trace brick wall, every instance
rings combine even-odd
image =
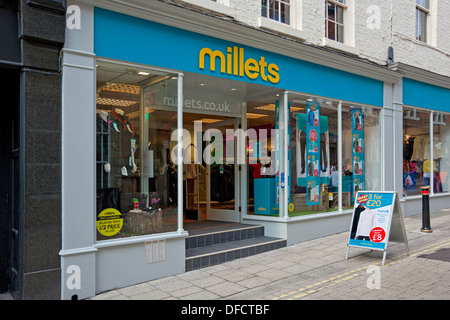
[[[442,0],[431,0],[430,26],[432,33],[430,44],[415,40],[415,0],[390,1],[380,0],[346,0],[349,7],[346,18],[350,23],[347,27],[345,47],[339,44],[327,43],[331,47],[340,49],[348,53],[354,54],[380,64],[384,65],[388,57],[388,47],[393,45],[395,62],[400,62],[445,75],[450,77],[450,18],[450,2]],[[285,34],[291,30],[293,35],[302,38],[305,42],[317,45],[322,45],[325,34],[325,0],[292,0],[291,27],[273,25],[273,31]],[[240,22],[256,28],[261,28],[261,0],[218,0],[214,5],[213,11],[225,13]],[[379,27],[372,28],[368,25],[377,21],[375,15],[379,13]],[[198,6],[207,1],[179,0],[186,3],[194,3]]]

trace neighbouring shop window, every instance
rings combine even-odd
[[[448,177],[448,173],[450,166],[449,156],[450,152],[450,143],[449,114],[435,111],[433,113],[414,108],[405,107],[403,114],[404,127],[403,158],[403,185],[405,196],[417,195],[421,195],[421,187],[426,186],[430,186],[433,193],[441,193],[450,191],[450,180]],[[432,117],[433,125],[432,130],[433,138],[431,142],[430,129],[430,117]]]
[[[450,168],[450,114],[441,112],[433,112],[433,157],[435,163],[433,185],[433,191],[437,193],[450,192],[450,178],[448,175]]]
[[[126,66],[102,62],[97,62],[96,142],[97,228],[97,239],[101,240],[176,231],[177,227],[177,169],[169,154],[175,143],[171,141],[171,134],[177,127],[177,116],[176,107],[162,111],[156,109],[166,101],[176,101],[177,79],[172,75],[159,72],[143,71]]]
[[[430,112],[412,108],[404,108],[403,115],[403,187],[405,196],[417,195],[421,195],[421,187],[430,185],[430,179],[431,175],[430,168],[430,157],[431,153],[430,148]]]
[[[344,0],[326,0],[325,11],[326,9],[325,15],[326,37],[331,40],[334,40],[339,42],[344,43],[344,16],[346,8],[345,3],[347,2]]]
[[[262,17],[266,17],[279,22],[287,24],[290,24],[290,0],[262,0],[261,4],[262,8],[262,12],[261,13]]]

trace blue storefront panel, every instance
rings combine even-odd
[[[403,103],[406,105],[420,107],[439,111],[450,112],[450,89],[442,87],[432,85],[407,78],[403,78]]]
[[[95,18],[94,49],[97,56],[196,73],[248,82],[337,99],[376,106],[383,106],[383,82],[365,77],[296,59],[271,52],[257,49],[243,45],[192,32],[95,7]]]

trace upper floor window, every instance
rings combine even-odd
[[[344,15],[346,8],[346,0],[326,0],[325,13],[326,33],[326,37],[331,40],[334,40],[339,42],[344,43]]]
[[[428,41],[427,32],[428,17],[430,13],[430,0],[416,0],[416,26],[415,39],[421,41],[426,42]]]
[[[261,5],[262,3],[262,11],[261,16],[272,19],[285,24],[290,24],[290,0],[262,0]]]

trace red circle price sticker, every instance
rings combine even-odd
[[[383,228],[377,227],[371,230],[369,235],[371,240],[372,241],[378,243],[378,242],[382,242],[385,238],[386,236],[385,231]]]
[[[315,130],[311,130],[309,134],[310,141],[315,142],[317,140],[318,136],[317,132]]]

